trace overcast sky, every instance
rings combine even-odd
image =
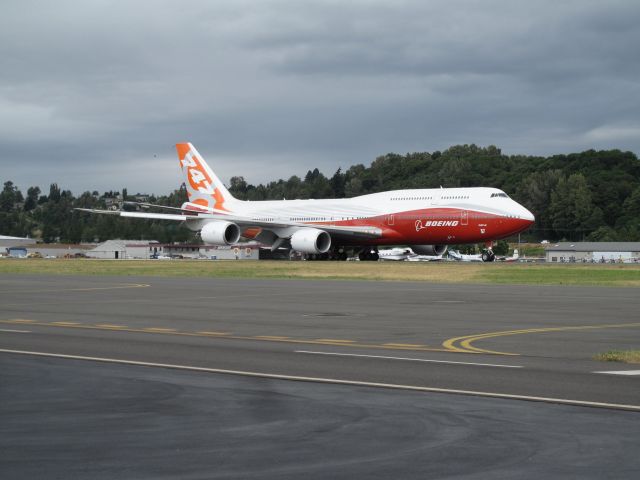
[[[640,0],[515,1],[279,1],[53,1],[3,0],[0,6],[0,181],[12,180],[24,190],[32,184],[47,188],[54,181],[78,194],[82,191],[128,188],[130,192],[168,193],[182,182],[173,144],[190,140],[226,183],[232,175],[243,175],[251,184],[300,174],[316,166],[327,175],[357,163],[369,164],[377,156],[388,152],[435,151],[459,143],[494,144],[509,154],[548,154],[614,148],[640,153]]]

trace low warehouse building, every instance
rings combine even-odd
[[[226,259],[235,260],[258,259],[258,253],[260,245],[254,242],[227,246],[219,246],[195,244],[162,244],[155,241],[109,240],[100,244],[86,253],[87,257],[102,259],[140,259],[173,258],[204,259],[219,260]]]
[[[636,263],[640,262],[640,242],[560,242],[560,243],[549,245],[546,249],[546,261],[552,263],[573,263],[577,262],[602,263]]]
[[[198,244],[161,244],[157,243],[147,245],[150,256],[145,258],[172,258],[195,259],[226,260],[236,260],[257,259],[258,255],[259,245],[256,242],[225,246],[206,245]]]
[[[203,258],[215,260],[248,260],[253,259],[255,260],[259,258],[259,253],[260,245],[254,242],[249,243],[244,243],[226,246],[200,245],[198,250],[199,258]]]
[[[0,235],[0,247],[7,248],[11,247],[15,247],[27,245],[35,243],[35,240],[30,238],[20,237],[6,236]]]
[[[87,257],[101,259],[145,259],[149,258],[153,252],[153,246],[158,242],[127,240],[107,240],[86,253]]]

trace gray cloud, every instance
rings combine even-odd
[[[120,188],[161,193],[174,188],[180,180],[171,145],[178,141],[191,140],[223,178],[241,174],[254,183],[299,174],[317,166],[329,175],[339,166],[368,163],[383,152],[432,151],[457,143],[496,144],[508,153],[549,154],[596,148],[618,148],[640,152],[640,53],[640,3],[628,1],[500,1],[305,2],[283,1],[259,2],[126,2],[122,1],[38,2],[8,0],[0,8],[0,180],[14,179],[21,187],[55,181],[71,190]]]

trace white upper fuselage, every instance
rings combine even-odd
[[[382,245],[440,243],[445,244],[487,241],[506,237],[523,230],[532,224],[535,218],[527,209],[510,198],[503,191],[493,188],[475,187],[399,190],[383,192],[343,199],[257,201],[242,201],[234,200],[228,204],[228,208],[235,213],[263,222],[293,222],[318,227],[326,225],[380,228],[383,236],[374,243]]]
[[[470,188],[449,188],[398,190],[377,193],[343,199],[323,199],[260,201],[235,201],[229,205],[235,213],[254,216],[258,220],[313,222],[338,222],[426,209],[449,208],[487,213],[533,221],[534,217],[528,210],[507,196],[500,189],[481,187]],[[492,194],[505,195],[491,197]]]

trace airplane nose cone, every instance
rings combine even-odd
[[[512,202],[512,210],[516,217],[527,222],[531,224],[535,222],[535,218],[533,214],[526,208],[522,205],[516,202]]]
[[[527,229],[533,225],[535,221],[534,215],[527,209],[523,206],[514,202],[515,203],[514,207],[513,212],[518,220],[517,221],[519,227],[518,230],[522,231]]]
[[[522,209],[523,211],[522,218],[532,223],[532,225],[535,221],[535,218],[533,214],[527,209],[523,207]]]

